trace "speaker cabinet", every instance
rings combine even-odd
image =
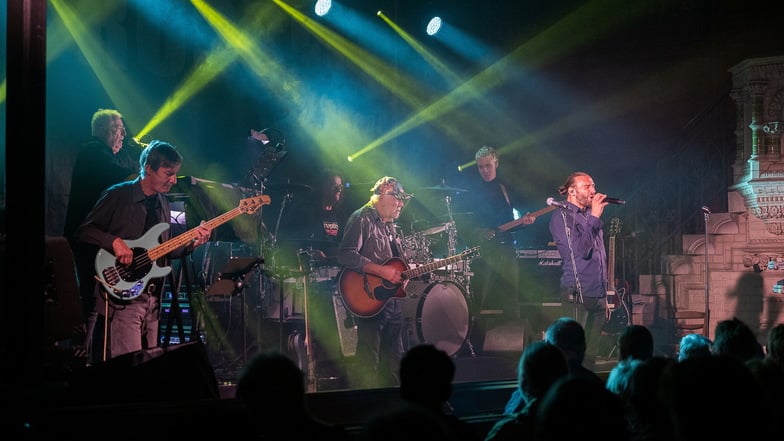
[[[482,349],[484,353],[510,352],[521,353],[526,343],[526,330],[527,324],[523,321],[516,323],[508,323],[490,328],[485,333]]]
[[[97,404],[174,401],[219,398],[218,384],[212,367],[208,360],[205,347],[199,340],[195,342],[160,348],[149,349],[123,355],[75,372],[69,382],[68,393],[70,400],[77,404]]]
[[[77,333],[76,329],[84,323],[79,296],[79,292],[73,253],[66,239],[60,236],[51,236],[45,238],[45,306],[44,335],[46,339],[45,343],[49,344],[72,337]]]
[[[331,296],[333,302],[341,351],[344,356],[353,356],[356,354],[357,340],[357,328],[352,317],[348,312],[338,295]]]

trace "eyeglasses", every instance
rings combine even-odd
[[[336,184],[332,186],[332,190],[335,192],[342,192],[344,188],[345,187],[341,184]]]
[[[379,196],[391,196],[400,201],[406,202],[405,201],[411,198],[411,195],[404,193],[385,192],[387,193],[383,193]]]

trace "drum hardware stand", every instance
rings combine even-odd
[[[457,228],[452,209],[452,200],[450,194],[444,194],[444,200],[448,216],[447,230],[448,238],[448,254],[452,256],[456,255],[457,232]],[[470,278],[472,274],[470,271],[470,258],[463,260],[462,277],[460,278],[465,290],[468,304],[471,305],[472,293],[470,289]],[[471,316],[468,333],[465,341],[471,358],[476,358],[476,353],[471,340],[471,334],[475,326],[473,313]],[[453,281],[457,279],[455,267],[453,264],[450,270],[450,277]],[[445,184],[442,179],[442,184]]]
[[[172,321],[176,320],[179,342],[184,344],[185,340],[185,335],[183,327],[182,312],[179,303],[179,289],[183,278],[185,279],[186,289],[189,305],[192,300],[192,287],[190,278],[186,263],[187,257],[181,257],[179,267],[178,276],[175,280],[174,272],[169,272],[169,280],[171,296],[171,304],[163,340],[162,345],[163,348],[167,348],[171,340],[171,333],[173,325]],[[192,327],[191,337],[198,337],[198,332],[197,327]]]
[[[317,391],[317,378],[315,368],[315,364],[312,351],[312,342],[310,329],[309,304],[308,292],[309,290],[309,282],[306,277],[303,284],[304,323],[305,333],[305,339],[304,343],[305,347],[307,383],[307,392],[313,392]],[[310,264],[312,248],[309,250],[300,250],[297,256],[298,264],[300,273],[311,273],[310,265],[308,272],[304,270],[301,260],[301,255],[308,255],[308,260]]]
[[[242,350],[240,358],[241,366],[245,366],[247,359],[248,346],[247,341],[247,320],[246,311],[247,307],[246,302],[246,289],[245,279],[247,275],[253,271],[265,261],[261,258],[247,257],[240,257],[238,258],[230,258],[218,275],[218,280],[209,287],[206,295],[224,295],[228,294],[233,297],[240,297],[242,341]]]
[[[283,280],[289,277],[283,277],[286,276],[291,276],[295,274],[290,272],[285,274],[278,273],[276,270],[272,273],[280,279],[279,288],[279,341],[279,351],[284,352],[284,303]],[[275,226],[274,232],[271,236],[271,246],[272,248],[276,247],[278,234],[283,214],[288,204],[293,198],[293,194],[291,191],[287,191],[282,199]],[[301,269],[298,273],[302,273]]]

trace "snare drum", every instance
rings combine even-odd
[[[337,277],[342,268],[338,266],[316,266],[311,269],[310,278],[311,283],[317,283],[327,281],[334,281]]]
[[[419,344],[431,344],[453,356],[464,344],[469,334],[470,315],[465,292],[461,285],[452,281],[443,281],[426,284],[412,279],[405,288],[410,297],[403,300],[404,345],[406,350]]]

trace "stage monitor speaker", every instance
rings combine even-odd
[[[333,295],[332,300],[334,308],[341,351],[344,356],[353,356],[356,354],[357,340],[357,328],[352,317],[346,309],[344,304],[338,295]]]
[[[81,306],[74,257],[71,249],[66,239],[60,236],[50,236],[45,238],[45,303],[44,336],[47,344],[72,337],[77,334],[77,330],[84,322]]]
[[[149,349],[123,355],[75,372],[70,380],[68,389],[70,400],[75,404],[120,404],[125,403],[177,401],[203,399],[216,399],[220,397],[216,377],[212,367],[208,360],[205,348],[201,341],[194,342],[160,348]]]
[[[521,353],[527,342],[526,337],[531,334],[527,329],[529,326],[525,320],[521,320],[490,327],[486,330],[483,341],[482,352],[486,354],[491,353],[506,352]]]

